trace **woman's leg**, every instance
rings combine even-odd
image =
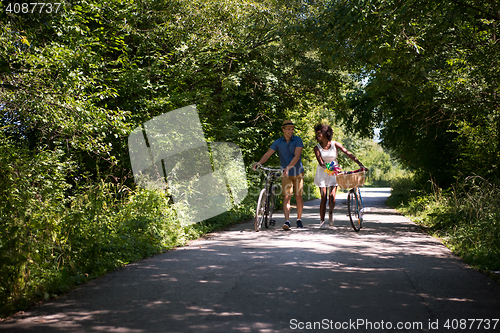
[[[320,187],[321,200],[320,205],[320,218],[322,222],[325,220],[326,207],[327,195],[327,188],[325,187]]]
[[[337,186],[332,187],[328,188],[330,189],[329,194],[329,224],[332,225],[333,225],[333,213],[335,206],[335,200],[337,188]],[[326,211],[326,207],[325,205],[325,209]]]

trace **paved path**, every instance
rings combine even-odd
[[[364,188],[363,195],[370,210],[365,216],[365,227],[357,234],[351,229],[345,213],[345,195],[339,194],[336,213],[337,230],[319,230],[318,201],[307,201],[304,214],[304,230],[281,231],[282,215],[277,214],[279,226],[257,233],[253,231],[253,223],[242,223],[228,231],[212,234],[205,239],[192,242],[189,246],[138,262],[87,284],[54,301],[50,302],[0,325],[0,331],[19,332],[293,332],[349,331],[354,332],[500,332],[500,323],[493,329],[496,319],[500,318],[500,286],[493,281],[465,265],[437,240],[420,231],[416,225],[383,204],[390,190]],[[486,330],[488,321],[479,322],[465,319],[489,319],[490,330]]]

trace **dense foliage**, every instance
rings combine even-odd
[[[347,98],[350,103],[339,115],[346,120],[350,128],[369,133],[378,125],[381,129],[382,145],[397,155],[404,164],[426,175],[430,173],[440,186],[448,187],[458,177],[462,179],[473,173],[486,178],[498,180],[500,155],[500,101],[499,97],[500,45],[498,38],[500,34],[500,6],[494,1],[486,0],[478,1],[460,0],[438,1],[378,1],[360,0],[356,1],[332,1],[323,12],[312,20],[307,27],[305,33],[309,40],[315,41],[323,60],[335,68],[349,69],[363,84],[352,90]]]
[[[421,2],[381,1],[217,0],[139,0],[79,0],[64,2],[57,12],[35,11],[28,13],[7,11],[9,1],[2,1],[0,20],[0,301],[6,314],[39,298],[47,298],[74,285],[134,260],[178,246],[204,232],[250,216],[259,179],[249,176],[250,195],[243,203],[217,218],[186,228],[179,225],[168,193],[142,190],[134,186],[126,139],[133,129],[164,112],[196,103],[207,141],[234,142],[242,149],[246,166],[259,159],[279,134],[282,119],[293,119],[305,144],[304,157],[309,185],[313,175],[314,124],[320,121],[334,124],[334,136],[371,168],[372,180],[388,180],[384,175],[400,170],[385,151],[390,151],[406,166],[424,175],[431,174],[439,186],[449,187],[456,179],[479,174],[490,185],[498,181],[500,142],[500,109],[498,96],[500,61],[498,38],[500,13],[495,1],[454,0]],[[384,151],[368,140],[379,127]],[[463,194],[475,188],[466,182]],[[455,216],[470,216],[459,211]]]
[[[200,233],[249,216],[254,204],[251,196],[239,206],[217,218],[194,226],[182,228],[176,219],[168,194],[144,191],[135,188],[129,162],[127,137],[133,129],[155,116],[186,105],[196,104],[207,140],[237,143],[241,148],[247,165],[256,160],[279,134],[281,121],[291,114],[300,118],[310,110],[302,105],[322,105],[340,90],[339,78],[306,49],[297,47],[290,27],[307,16],[312,8],[301,6],[300,2],[250,1],[135,1],[115,0],[105,2],[82,0],[63,3],[56,14],[44,11],[16,12],[3,1],[0,14],[0,159],[1,163],[0,186],[0,301],[4,314],[38,297],[47,297],[68,288],[73,284],[137,259],[183,244]]]

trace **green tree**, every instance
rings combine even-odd
[[[167,0],[139,1],[113,0],[105,2],[93,0],[76,0],[63,3],[57,13],[15,14],[0,7],[0,160],[1,164],[0,207],[1,228],[0,243],[2,266],[0,273],[0,304],[11,304],[30,294],[43,292],[45,287],[68,275],[97,274],[124,262],[164,249],[168,232],[175,239],[182,232],[171,218],[173,214],[167,194],[138,193],[127,196],[134,188],[128,153],[127,138],[131,130],[159,114],[187,105],[197,104],[206,135],[210,141],[227,141],[236,143],[242,148],[247,165],[268,149],[272,139],[279,135],[281,122],[295,111],[300,119],[319,105],[334,101],[339,94],[341,82],[334,71],[328,69],[316,50],[304,46],[298,28],[317,12],[319,7],[296,0],[289,1]],[[240,212],[232,212],[235,218],[251,210],[243,206]],[[137,206],[144,207],[144,212],[137,212]]]
[[[331,2],[319,16],[312,20],[304,35],[321,50],[322,58],[333,68],[349,69],[362,83],[346,97],[351,103],[339,115],[345,120],[348,128],[367,134],[375,127],[381,127],[382,144],[395,153],[408,166],[425,173],[430,173],[443,185],[449,185],[455,177],[474,173],[494,179],[498,173],[500,126],[498,91],[499,45],[497,41],[499,30],[498,23],[500,16],[497,4],[492,1],[440,1],[418,2],[380,1],[352,1],[348,2]]]

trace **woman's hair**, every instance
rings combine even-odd
[[[323,135],[325,135],[329,142],[330,141],[331,141],[333,135],[333,131],[331,127],[329,125],[323,124],[317,124],[314,128],[315,134],[317,131],[321,131]]]

